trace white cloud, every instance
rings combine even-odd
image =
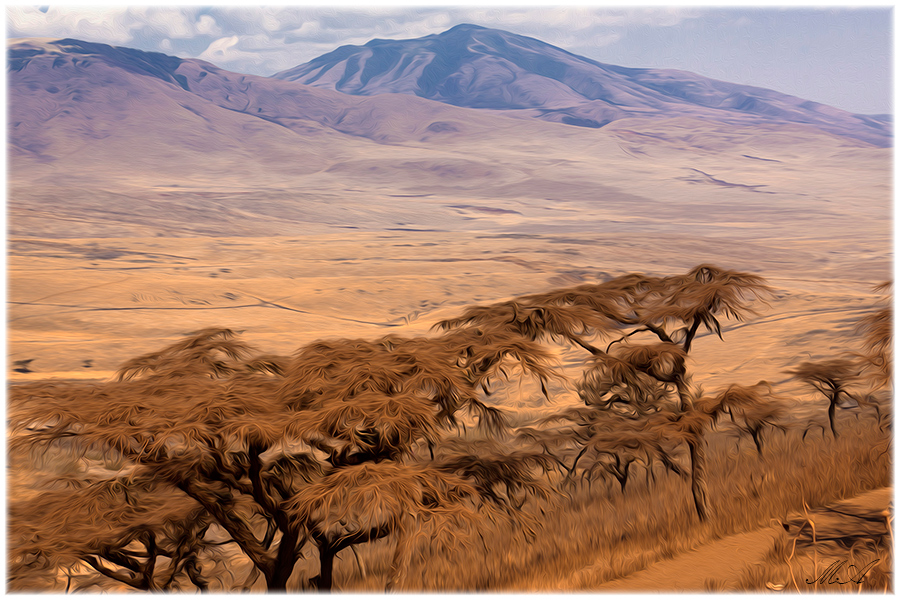
[[[688,8],[608,9],[583,6],[553,8],[541,7],[505,6],[485,8],[474,5],[442,9],[428,6],[344,7],[339,2],[332,8],[293,6],[132,7],[77,8],[69,6],[51,6],[45,14],[35,7],[12,7],[7,10],[9,36],[72,37],[92,41],[164,51],[184,57],[194,56],[235,71],[267,75],[305,62],[345,44],[363,44],[374,38],[400,39],[413,38],[439,33],[459,23],[469,23],[512,31],[567,48],[601,47],[612,44],[626,36],[630,26],[668,27],[694,17],[699,11]]]
[[[282,23],[275,12],[270,9],[262,11],[261,19],[262,27],[269,32],[278,32],[282,27]]]
[[[77,10],[64,7],[50,7],[45,13],[36,7],[7,7],[8,33],[13,37],[73,37],[115,44],[123,44],[132,40],[131,30],[127,23],[126,10],[106,7],[89,10]]]
[[[222,60],[231,55],[232,48],[238,44],[240,37],[234,36],[224,37],[216,40],[209,45],[206,50],[198,56],[202,59],[212,61]]]
[[[213,35],[219,35],[222,33],[214,18],[209,15],[201,15],[199,19],[197,20],[195,29],[198,34]]]
[[[268,69],[273,61],[272,55],[281,52],[281,49],[272,48],[267,37],[261,35],[253,36],[242,36],[235,35],[220,38],[214,41],[197,57],[227,69],[238,71],[247,72],[246,66],[251,65],[258,69],[263,68]]]
[[[318,21],[311,21],[313,20],[305,22],[298,28],[292,30],[288,33],[300,37],[310,37],[319,35],[324,30]]]
[[[192,37],[195,33],[190,17],[182,11],[176,11],[151,7],[139,7],[126,10],[125,17],[135,29],[148,28],[171,39],[186,39]]]
[[[10,36],[61,37],[70,37],[112,44],[127,44],[140,35],[157,38],[156,43],[161,43],[163,38],[176,39],[190,39],[199,35],[222,35],[214,18],[208,15],[197,15],[198,9],[153,7],[101,7],[89,9],[66,6],[50,6],[45,13],[36,7],[10,7],[6,10]]]

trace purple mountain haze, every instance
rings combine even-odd
[[[63,160],[72,169],[96,169],[116,165],[142,172],[164,170],[174,176],[196,174],[198,170],[230,176],[240,173],[253,177],[262,172],[298,176],[319,171],[372,145],[378,146],[426,140],[442,135],[461,135],[494,128],[497,122],[511,119],[404,95],[361,98],[288,81],[228,72],[206,62],[70,39],[56,40],[10,40],[8,48],[8,140],[13,176],[18,164],[50,166]]]
[[[373,96],[388,93],[409,94],[458,106],[484,109],[524,111],[538,119],[598,128],[616,119],[638,115],[679,116],[692,115],[724,121],[752,119],[814,125],[831,133],[852,137],[880,146],[891,146],[891,126],[882,118],[855,114],[770,90],[714,80],[684,71],[617,67],[585,58],[532,38],[464,23],[440,34],[406,40],[373,40],[362,46],[344,46],[297,67],[277,73],[272,77],[360,96]]]
[[[308,63],[268,78],[228,72],[207,62],[71,39],[8,40],[8,147],[11,177],[58,177],[52,166],[65,164],[66,173],[117,173],[123,180],[142,173],[209,177],[291,177],[350,167],[357,158],[373,151],[385,161],[408,156],[410,145],[441,154],[440,139],[502,139],[513,127],[522,137],[559,127],[539,120],[597,129],[619,118],[686,117],[728,126],[801,127],[880,147],[891,146],[891,120],[853,114],[768,90],[720,82],[680,71],[622,68],[591,61],[534,39],[464,24],[443,33],[414,40],[374,40],[361,47],[345,46]]]

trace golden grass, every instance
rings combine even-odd
[[[708,436],[708,481],[712,512],[709,522],[699,524],[692,504],[689,482],[656,467],[655,484],[639,472],[630,480],[624,496],[615,481],[569,487],[565,503],[541,516],[541,525],[533,539],[526,539],[505,523],[484,531],[485,546],[465,545],[466,551],[448,552],[427,544],[419,546],[402,586],[411,591],[548,591],[561,588],[566,579],[570,588],[588,591],[609,580],[625,576],[651,564],[722,537],[767,526],[772,519],[782,520],[792,513],[862,493],[891,483],[891,433],[879,430],[868,414],[856,419],[844,413],[839,438],[811,436],[801,439],[802,430],[792,428],[787,434],[774,433],[759,456],[752,442],[744,437],[736,450],[735,430],[727,428]],[[358,549],[359,561],[349,550],[340,555],[335,571],[336,589],[347,590],[381,590],[390,564],[391,541],[383,541]],[[882,566],[874,571],[880,586],[890,572],[890,559],[879,549]],[[747,579],[745,589],[765,589],[767,574]],[[709,588],[715,590],[718,583],[710,579]]]
[[[610,448],[651,446],[657,452],[603,469],[591,468],[600,455],[579,453],[581,472],[564,456],[552,457],[526,445],[536,433],[520,432],[520,448],[510,442],[509,418],[480,400],[515,364],[547,393],[545,384],[557,379],[548,364],[554,356],[537,339],[568,340],[606,361],[608,355],[582,338],[585,322],[556,304],[534,307],[511,304],[512,316],[500,311],[500,327],[458,328],[450,321],[440,337],[360,339],[310,343],[290,358],[267,355],[247,361],[251,349],[226,329],[205,329],[167,349],[125,363],[118,380],[98,386],[35,384],[14,387],[11,405],[11,448],[20,460],[41,444],[83,438],[82,456],[101,449],[131,457],[144,469],[128,475],[128,485],[157,479],[172,483],[208,511],[263,573],[269,590],[309,589],[298,573],[311,573],[320,558],[318,589],[403,589],[419,591],[595,589],[603,583],[726,536],[760,529],[795,512],[889,484],[891,441],[874,394],[859,402],[855,420],[843,411],[838,429],[833,425],[838,396],[829,399],[829,427],[819,437],[804,427],[808,406],[764,406],[755,387],[731,387],[714,400],[690,392],[684,356],[700,326],[719,334],[718,313],[740,320],[747,298],[728,286],[737,274],[697,267],[681,287],[682,279],[625,276],[608,281],[626,300],[637,294],[653,300],[624,316],[605,303],[599,313],[661,340],[653,346],[618,345],[611,365],[623,373],[601,377],[596,397],[610,393],[603,382],[625,380],[625,387],[641,388],[640,376],[677,395],[688,410],[674,419],[649,407],[641,421],[609,417],[609,439],[592,429],[582,441]],[[153,580],[157,542],[147,534],[147,564],[135,563],[127,536],[111,556],[137,574],[133,577],[109,576],[140,589],[165,589],[179,573],[176,557],[168,583]],[[465,409],[482,426],[458,438],[437,436],[440,425],[463,425],[454,416]],[[287,580],[308,539],[319,549],[305,556],[287,589]],[[676,346],[663,327],[673,319],[683,323]],[[583,397],[589,408],[564,411],[560,416],[577,421],[594,403]],[[687,303],[664,300],[665,293],[674,284]],[[559,488],[557,493],[534,477],[540,469]],[[287,451],[293,441],[309,445],[310,452]],[[643,310],[673,310],[646,319]],[[710,577],[706,587],[718,590],[723,584]],[[288,470],[290,487],[282,486],[283,468]],[[719,418],[721,428],[701,434]],[[340,553],[335,580],[331,560]],[[104,557],[105,548],[83,550]],[[95,518],[104,512],[85,504]],[[867,407],[879,408],[874,423]],[[277,556],[270,552],[279,532]]]

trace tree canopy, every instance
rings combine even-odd
[[[774,293],[761,276],[701,264],[682,275],[655,276],[636,273],[464,309],[459,316],[438,322],[429,336],[318,340],[287,356],[261,354],[227,328],[200,330],[165,348],[125,362],[114,380],[97,383],[39,382],[10,387],[10,456],[36,461],[62,455],[81,466],[47,481],[35,493],[42,508],[33,511],[30,498],[11,501],[10,580],[13,589],[60,588],[62,573],[76,573],[80,588],[95,584],[100,576],[143,591],[248,589],[260,575],[270,591],[294,587],[330,590],[334,583],[334,559],[342,550],[389,537],[395,548],[386,587],[403,587],[405,562],[427,528],[431,542],[469,543],[461,531],[475,531],[486,522],[510,522],[526,536],[539,527],[526,510],[529,500],[553,501],[566,481],[608,479],[624,493],[637,469],[654,479],[658,470],[688,479],[698,518],[709,518],[704,436],[723,414],[730,415],[762,452],[762,432],[778,425],[781,410],[765,381],[753,386],[732,385],[708,396],[692,383],[687,358],[701,330],[723,338],[725,320],[746,320]],[[567,407],[528,427],[511,428],[507,413],[490,400],[492,390],[512,377],[534,378],[546,396],[549,382],[562,380],[548,341],[587,350],[582,376],[574,382],[581,405]],[[803,364],[790,372],[837,398],[851,367],[843,363]],[[217,567],[227,552],[236,550],[253,566],[247,580],[225,582]],[[309,582],[291,580],[305,547],[317,549],[320,571]],[[871,352],[887,352],[884,317],[863,321]]]
[[[168,589],[191,584],[205,589],[204,576],[196,573],[197,553],[209,554],[197,532],[197,523],[219,527],[265,578],[269,590],[284,589],[305,544],[310,540],[319,548],[322,571],[315,582],[321,590],[331,588],[331,560],[343,548],[385,537],[402,527],[407,517],[463,519],[477,508],[486,513],[510,501],[491,490],[497,485],[526,492],[537,490],[528,461],[498,455],[493,462],[482,456],[482,468],[494,469],[489,488],[469,452],[433,451],[460,421],[460,412],[467,412],[483,428],[495,432],[505,425],[502,411],[485,403],[478,392],[504,371],[517,367],[543,381],[551,376],[548,352],[536,343],[505,333],[466,328],[437,337],[315,342],[302,348],[292,358],[257,355],[228,329],[205,329],[163,350],[125,362],[115,381],[96,384],[38,383],[12,387],[10,401],[11,452],[31,454],[61,449],[78,458],[89,454],[124,463],[122,469],[101,474],[98,482],[62,492],[46,491],[40,496],[60,507],[68,494],[72,505],[53,521],[14,506],[18,520],[13,562],[24,566],[36,543],[46,537],[67,539],[54,561],[81,560],[113,579],[140,589]],[[169,566],[166,572],[153,572],[157,556]],[[77,520],[79,529],[66,531],[63,523]],[[86,539],[104,540],[92,546]]]

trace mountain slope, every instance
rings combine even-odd
[[[204,62],[72,40],[8,40],[8,229],[15,235],[66,237],[186,235],[261,236],[357,231],[468,231],[529,236],[588,230],[629,234],[712,226],[725,237],[760,227],[773,239],[807,234],[811,214],[825,228],[841,219],[841,232],[884,224],[890,215],[880,200],[890,195],[889,151],[812,126],[738,114],[731,122],[695,113],[629,109],[628,116],[598,129],[564,126],[527,117],[529,109],[502,111],[459,107],[407,94],[353,96],[296,82],[231,73]],[[590,102],[576,106],[592,118]]]
[[[414,95],[458,106],[499,110],[517,110],[536,118],[590,127],[602,127],[611,121],[635,115],[698,116],[726,121],[773,121],[814,125],[831,133],[855,138],[883,147],[891,146],[891,127],[880,119],[851,113],[770,90],[718,81],[677,70],[625,68],[593,61],[532,38],[473,25],[459,25],[443,33],[410,40],[373,40],[362,46],[344,46],[304,64],[272,75],[276,78],[361,96],[397,93]]]
[[[293,82],[232,73],[205,62],[74,40],[10,40],[8,47],[8,138],[13,176],[31,177],[24,169],[73,177],[94,172],[135,181],[142,173],[154,177],[188,177],[196,180],[293,178],[306,176],[377,155],[381,161],[432,158],[435,152],[420,148],[413,151],[399,146],[455,137],[471,137],[521,127],[521,121],[404,95],[358,98]]]

